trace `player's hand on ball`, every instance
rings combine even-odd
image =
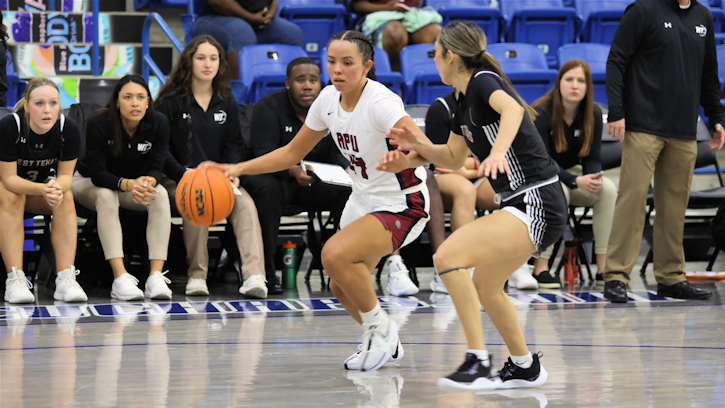
[[[218,168],[224,171],[227,177],[239,177],[242,173],[239,164],[232,164],[218,163],[211,161],[204,161],[197,167],[202,168],[207,168],[209,167]]]

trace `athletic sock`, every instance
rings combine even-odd
[[[435,258],[436,254],[432,254],[432,257],[434,269],[435,275],[438,275],[438,272],[435,266]]]
[[[490,367],[489,356],[489,355],[486,349],[480,350],[468,349],[467,352],[473,354],[481,361],[484,366],[489,367]]]
[[[379,301],[375,307],[371,310],[367,312],[360,312],[360,315],[363,321],[362,327],[366,330],[373,326],[380,326],[388,322],[389,318],[387,314],[380,306]]]
[[[531,353],[530,352],[526,354],[528,355],[520,356],[515,356],[511,355],[510,357],[513,363],[519,367],[526,369],[530,368],[533,362],[533,358]]]

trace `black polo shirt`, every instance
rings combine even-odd
[[[18,125],[14,115],[9,115],[0,120],[0,161],[7,162],[17,162],[17,175],[22,178],[34,182],[43,182],[49,177],[56,177],[59,161],[71,161],[78,158],[80,143],[80,136],[77,124],[65,116],[63,130],[60,129],[60,119],[55,124],[46,134],[38,135],[30,129],[27,136],[18,132]],[[25,129],[26,125],[24,114],[19,114],[21,129]]]
[[[164,173],[171,179],[178,182],[183,175],[187,168],[194,168],[204,161],[209,160],[222,163],[239,163],[242,159],[242,143],[238,111],[236,101],[231,92],[227,90],[223,99],[216,94],[213,95],[207,110],[203,110],[192,96],[188,103],[186,98],[176,95],[165,97],[157,109],[167,117],[170,123],[171,133],[169,144],[169,157],[164,168]]]
[[[430,106],[427,112],[425,122],[425,132],[427,137],[435,144],[447,144],[448,140],[453,124],[453,120],[457,106],[457,102],[455,96],[455,91],[445,96],[437,98]]]
[[[86,150],[85,155],[80,161],[78,168],[79,173],[85,177],[90,177],[95,186],[121,191],[119,186],[122,178],[133,179],[143,176],[154,177],[160,184],[164,164],[168,154],[169,132],[169,123],[165,116],[156,111],[153,116],[148,115],[140,122],[136,131],[132,137],[121,126],[121,132],[123,144],[120,154],[116,155],[113,137],[109,129],[108,116],[104,114],[91,116],[86,123]]]
[[[233,0],[243,8],[251,13],[256,13],[260,11],[266,7],[270,7],[272,3],[272,0]],[[209,15],[220,15],[208,1],[204,1],[204,4],[202,8],[199,13],[200,16]]]
[[[602,142],[601,138],[603,125],[601,109],[595,104],[593,109],[594,121],[593,139],[589,154],[583,158],[578,156],[583,144],[584,135],[583,122],[583,112],[586,108],[581,108],[570,126],[564,123],[564,133],[567,144],[567,151],[557,153],[552,135],[551,114],[549,110],[537,108],[538,115],[534,123],[550,155],[559,166],[559,178],[563,183],[571,188],[577,188],[576,181],[576,176],[565,170],[579,164],[583,166],[583,174],[590,174],[597,173],[602,170],[601,159],[600,155]]]
[[[268,94],[258,101],[254,108],[251,123],[252,152],[256,158],[288,144],[300,130],[303,124],[298,117],[290,100],[286,88]],[[305,160],[334,164],[337,164],[344,168],[349,167],[349,162],[339,151],[332,138],[325,137],[306,155]],[[277,173],[281,178],[288,174],[286,170]]]

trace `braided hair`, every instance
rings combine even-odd
[[[373,64],[370,70],[367,74],[367,78],[374,80],[376,79],[374,60],[374,54],[375,52],[374,45],[371,39],[358,31],[350,30],[342,31],[332,36],[327,45],[328,49],[331,42],[336,40],[343,41],[347,41],[355,44],[362,56],[363,64],[364,64],[368,61],[373,61]]]

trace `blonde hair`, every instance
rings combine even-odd
[[[59,94],[59,88],[52,80],[42,77],[38,77],[29,81],[25,88],[23,96],[15,105],[12,112],[19,114],[23,114],[26,124],[30,124],[29,112],[25,108],[26,103],[29,99],[31,93],[39,87],[47,85],[53,87]],[[27,136],[29,131],[29,125],[20,130]],[[59,116],[56,120],[60,119],[60,109],[59,112]]]
[[[484,68],[493,72],[500,76],[510,88],[514,97],[525,109],[532,121],[536,116],[536,111],[527,104],[519,95],[508,78],[504,73],[498,61],[492,55],[485,51],[487,46],[487,40],[485,34],[479,26],[469,21],[454,21],[443,27],[439,36],[438,40],[444,54],[449,50],[460,57],[463,67],[468,70],[474,70]]]

